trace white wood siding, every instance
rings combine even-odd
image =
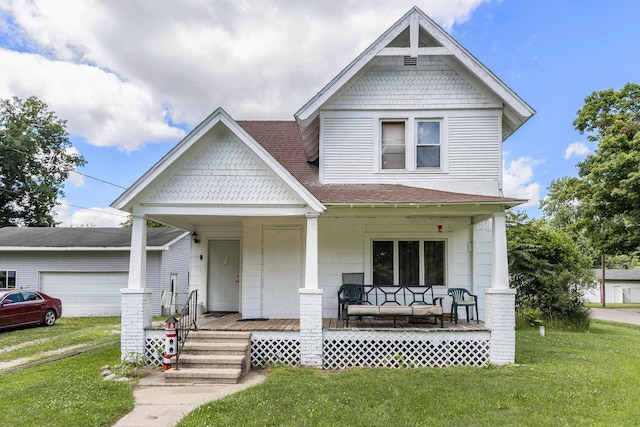
[[[449,167],[451,179],[462,180],[488,179],[493,180],[499,179],[501,168],[501,125],[498,117],[450,117],[449,122]]]
[[[417,66],[403,66],[403,56],[378,58],[374,65],[347,87],[342,89],[323,109],[330,110],[359,110],[382,109],[394,110],[411,109],[476,108],[501,108],[501,103],[485,89],[467,76],[461,75],[441,59],[436,57],[418,57]]]
[[[501,112],[497,110],[477,111],[456,110],[450,111],[439,110],[426,112],[413,110],[388,112],[373,111],[361,112],[323,112],[321,120],[321,163],[320,180],[326,184],[389,183],[476,194],[500,195],[501,165]],[[413,123],[422,118],[438,118],[442,124],[442,170],[391,171],[379,169],[379,127],[381,119],[407,119],[407,150],[415,150]]]
[[[325,182],[329,183],[334,181],[335,177],[343,177],[348,180],[357,181],[359,177],[370,176],[375,167],[375,146],[377,124],[373,118],[327,118],[322,120],[321,126],[322,140],[322,174],[326,177]]]

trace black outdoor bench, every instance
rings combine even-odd
[[[343,284],[338,290],[338,318],[344,320],[349,327],[349,316],[393,316],[394,326],[396,325],[396,316],[417,317],[434,317],[435,325],[440,319],[440,326],[443,327],[443,316],[442,297],[433,297],[433,286],[405,286],[383,285]]]

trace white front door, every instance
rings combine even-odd
[[[263,231],[263,317],[272,318],[299,318],[300,308],[299,288],[302,282],[302,245],[303,241],[301,228],[289,229],[267,229]]]
[[[240,242],[237,240],[210,240],[208,250],[208,274],[207,307],[208,311],[224,311],[239,312],[240,281]]]

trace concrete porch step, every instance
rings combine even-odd
[[[240,342],[245,343],[250,342],[251,334],[250,332],[234,331],[191,331],[188,336],[188,341],[195,341],[199,342],[206,341],[231,342]]]
[[[192,341],[190,335],[182,348],[182,354],[189,353],[189,354],[232,355],[244,355],[250,350],[250,343],[246,342],[241,343],[229,342],[210,342]]]
[[[245,355],[220,355],[198,354],[184,353],[180,355],[179,364],[180,369],[209,369],[238,368],[242,369],[245,359]],[[175,364],[175,356],[172,360],[172,363]]]
[[[199,368],[179,369],[177,370],[172,368],[164,372],[165,383],[174,384],[187,384],[191,383],[198,384],[236,384],[243,375],[241,368],[233,369],[223,369],[219,368],[215,369],[203,369]]]

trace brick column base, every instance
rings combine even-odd
[[[132,353],[144,356],[145,340],[145,328],[150,327],[152,318],[151,305],[152,289],[139,289],[125,288],[120,290],[122,298],[121,329],[121,359],[124,360]]]
[[[309,366],[321,369],[323,364],[322,343],[322,303],[323,289],[314,289],[302,288],[299,290],[300,296],[300,340],[301,366]]]
[[[485,290],[486,300],[486,315],[485,324],[491,331],[491,336],[490,363],[497,365],[507,365],[515,362],[515,289],[502,289],[490,288]]]

